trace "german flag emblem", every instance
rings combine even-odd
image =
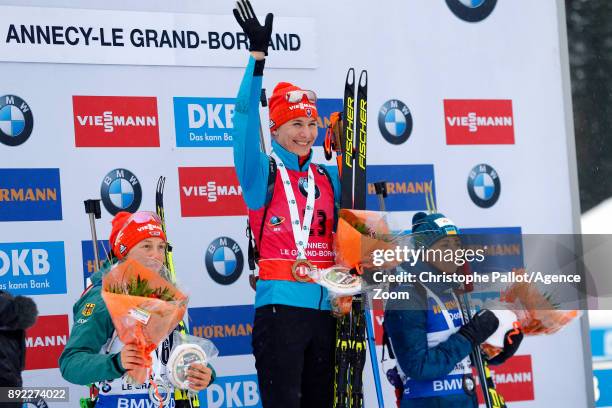
[[[86,316],[90,316],[93,312],[95,305],[94,303],[87,303],[84,308],[82,312],[82,315],[88,317]]]

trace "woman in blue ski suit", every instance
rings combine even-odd
[[[469,322],[464,323],[455,290],[458,285],[449,283],[427,283],[417,282],[401,284],[393,291],[409,293],[409,300],[390,300],[386,306],[384,326],[397,359],[400,384],[394,384],[402,390],[400,408],[474,408],[478,406],[469,354],[497,330],[500,321],[490,310],[481,310]],[[417,213],[414,217],[412,233],[418,245],[425,249],[455,250],[461,247],[457,227],[442,214]],[[421,272],[446,273],[457,273],[458,266],[452,262],[430,261],[428,263],[417,262],[412,266],[402,263],[402,268],[417,275]],[[506,341],[504,351],[488,363],[499,364],[515,353],[523,334],[517,334],[510,342]]]

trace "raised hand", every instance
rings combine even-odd
[[[262,27],[256,16],[249,0],[238,0],[233,11],[234,16],[249,40],[249,51],[262,52],[266,55],[268,55],[268,45],[271,38],[273,19],[273,13],[268,13],[265,19],[265,23]]]

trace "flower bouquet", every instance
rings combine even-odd
[[[109,312],[119,339],[125,344],[136,344],[141,348],[148,363],[147,368],[151,366],[150,354],[165,337],[169,335],[182,319],[186,311],[187,297],[173,285],[151,269],[132,259],[128,259],[111,269],[103,278],[102,296]]]
[[[375,211],[361,210],[341,209],[339,213],[339,218],[334,243],[336,251],[336,263],[349,268],[356,268],[360,274],[365,268],[374,266],[372,253],[376,250],[387,250],[395,248],[394,239],[390,231],[383,213]],[[383,269],[397,265],[397,262],[386,262],[385,265],[378,267]]]
[[[520,329],[525,336],[546,335],[555,333],[567,325],[570,321],[579,316],[578,310],[563,310],[559,309],[559,305],[555,303],[550,294],[543,294],[533,283],[514,283],[507,289],[502,292],[499,301],[489,302],[485,303],[485,308],[493,310],[501,310],[506,309],[512,311],[516,316],[515,329]],[[481,347],[490,359],[500,353],[502,349],[485,341]]]
[[[348,314],[352,304],[352,296],[362,291],[362,276],[353,276],[352,272],[356,271],[358,275],[362,275],[366,269],[374,267],[373,258],[373,252],[377,250],[386,250],[394,248],[395,244],[383,213],[374,211],[345,209],[340,209],[337,230],[334,237],[334,247],[336,254],[336,265],[318,272],[316,281],[323,286],[327,287],[330,292],[333,313],[338,316]],[[381,269],[395,266],[398,262],[386,262],[385,264],[376,268]]]

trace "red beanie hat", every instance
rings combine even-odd
[[[283,124],[290,120],[300,117],[318,118],[318,114],[316,104],[312,103],[304,96],[301,102],[291,103],[287,101],[286,96],[287,92],[298,90],[301,91],[302,89],[288,82],[281,82],[276,85],[269,101],[270,130],[273,131]]]
[[[109,243],[115,256],[119,259],[123,259],[136,244],[145,239],[153,237],[162,239],[166,242],[166,236],[164,233],[158,218],[155,214],[146,212],[140,212],[133,214],[123,211],[116,214],[112,221],[112,229],[109,239]]]

